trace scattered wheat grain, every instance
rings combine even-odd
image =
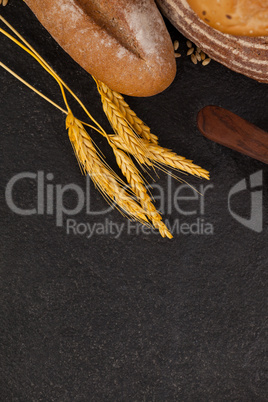
[[[206,54],[202,51],[200,55],[201,55],[201,60],[204,61],[206,57]]]
[[[201,61],[201,56],[197,51],[195,54],[196,58],[200,63]]]
[[[191,61],[195,64],[197,64],[197,59],[195,55],[193,54],[191,54]]]
[[[206,58],[202,63],[203,66],[207,66],[211,61],[211,58]]]
[[[191,56],[189,55],[193,54],[194,50],[194,47],[190,48],[187,52],[187,56]]]
[[[174,42],[174,51],[176,52],[178,50],[179,46],[179,42],[180,41],[176,40]]]
[[[187,40],[186,44],[188,48],[191,48],[192,46],[192,42],[188,40]]]

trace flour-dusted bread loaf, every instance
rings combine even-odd
[[[124,94],[135,96],[149,96],[157,94],[167,88],[175,78],[176,70],[174,52],[171,40],[161,15],[153,0],[24,0],[42,24],[71,57],[87,71],[113,89]]]
[[[196,2],[184,0],[156,0],[161,10],[179,31],[192,41],[213,59],[221,63],[234,71],[241,73],[260,82],[268,83],[268,36],[251,36],[253,28],[248,25],[249,31],[249,36],[237,36],[219,31],[208,24],[214,21],[209,20],[211,12],[211,7],[208,7],[202,11],[202,18],[190,7],[189,3],[196,3],[199,8],[203,0]],[[229,29],[234,29],[231,25],[230,21],[235,18],[237,23],[239,9],[237,9],[234,15],[227,13],[223,6],[224,2],[229,8],[231,1],[214,1],[210,0],[211,4],[216,2],[221,7],[223,18],[218,21],[214,20],[215,24],[220,23],[219,29],[223,29],[222,22],[225,17],[229,22]],[[259,11],[265,10],[265,1],[267,6],[267,0],[251,0],[247,1],[250,13],[250,8],[254,2],[260,3]],[[265,20],[262,26],[261,21],[268,14],[261,14],[258,19],[258,28],[265,32]],[[237,0],[234,2],[237,7],[242,0]],[[241,18],[241,32],[244,27]],[[253,18],[248,18],[249,24]],[[240,28],[237,24],[236,29]],[[210,2],[206,0],[206,3]],[[208,21],[205,21],[206,17]]]

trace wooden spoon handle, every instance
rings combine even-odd
[[[233,113],[227,110],[217,106],[206,106],[198,112],[197,123],[198,127],[202,134],[209,139],[239,152],[268,164],[268,133],[264,131]]]

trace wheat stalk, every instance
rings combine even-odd
[[[88,116],[91,121],[96,125],[96,127],[85,123],[88,126],[99,132],[101,134],[105,136],[106,134],[105,130],[101,126],[94,118],[87,109],[81,101],[68,86],[56,73],[50,66],[31,45],[27,42],[23,36],[19,34],[19,32],[0,15],[0,20],[22,41],[20,42],[0,27],[0,33],[4,34],[7,37],[32,56],[57,82],[61,89],[65,103],[66,105],[66,100],[65,95],[63,91],[64,86],[68,91],[74,98],[79,104]],[[26,85],[32,89],[41,96],[53,104],[53,102],[41,94],[29,84],[24,81],[13,72],[9,71],[12,74]],[[2,66],[8,70],[3,64]],[[63,111],[67,114],[69,112]]]
[[[95,185],[110,203],[115,202],[118,209],[129,217],[147,225],[151,222],[153,226],[159,230],[160,234],[164,237],[172,238],[171,234],[164,223],[160,214],[156,209],[147,190],[144,180],[129,154],[133,155],[140,164],[144,164],[151,167],[158,166],[164,170],[163,166],[167,166],[187,172],[200,177],[209,178],[208,172],[184,158],[167,149],[160,147],[157,143],[157,138],[135,113],[124,100],[122,95],[112,90],[101,82],[95,79],[101,98],[104,110],[116,135],[108,135],[95,119],[91,115],[81,101],[55,72],[12,26],[0,16],[0,20],[4,22],[22,41],[24,45],[1,28],[0,31],[37,60],[48,73],[52,75],[59,85],[66,108],[65,110],[35,89],[1,62],[0,66],[4,68],[26,85],[63,112],[67,114],[66,125],[71,143],[82,171],[90,175]],[[126,190],[126,185],[107,164],[100,155],[84,127],[85,124],[95,130],[107,139],[113,150],[117,163],[131,188]],[[95,125],[84,123],[74,117],[68,104],[64,88],[64,86],[78,102]],[[0,4],[6,5],[6,0],[0,0]]]
[[[132,218],[141,222],[146,223],[148,222],[145,212],[141,207],[127,192],[124,188],[120,179],[102,160],[97,151],[90,137],[79,120],[75,118],[71,112],[69,112],[66,121],[66,127],[68,130],[68,135],[76,155],[78,162],[82,169],[82,171],[89,174],[98,189],[113,202],[113,201],[128,215]]]
[[[109,202],[115,201],[120,208],[120,212],[124,211],[131,218],[141,222],[146,225],[148,220],[143,209],[127,192],[124,188],[125,184],[102,160],[82,124],[78,119],[75,119],[68,105],[63,86],[78,100],[80,104],[97,127],[87,124],[87,125],[108,138],[108,136],[101,126],[95,121],[81,102],[53,70],[25,40],[23,40],[28,49],[18,41],[1,29],[1,32],[26,51],[40,63],[55,79],[59,84],[67,110],[66,111],[42,94],[2,63],[0,65],[8,71],[27,86],[63,112],[67,114],[66,125],[68,129],[69,137],[75,152],[77,159],[82,171],[89,173],[95,185]],[[16,34],[22,39],[18,33],[13,29]],[[1,18],[4,22],[8,24],[5,20]]]
[[[121,94],[115,91],[110,89],[107,85],[100,81],[95,79],[97,86],[99,92],[102,98],[106,98],[106,100],[110,100],[113,105],[113,108],[117,108],[117,111],[121,113],[122,116],[134,131],[142,137],[152,143],[157,144],[158,142],[158,137],[151,133],[150,129],[136,114],[129,106]]]

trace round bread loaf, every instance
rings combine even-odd
[[[221,63],[234,71],[241,73],[260,82],[268,83],[268,36],[259,36],[255,37],[245,36],[236,36],[222,32],[210,26],[205,22],[195,13],[186,0],[156,0],[162,12],[180,32],[194,43],[213,59]]]
[[[201,19],[214,28],[224,33],[240,36],[268,36],[268,0],[191,0],[187,0],[192,9],[196,12]]]
[[[176,72],[176,66],[172,42],[161,15],[153,0],[24,0],[42,24],[71,57],[87,71],[98,79],[105,83],[111,88],[121,93],[134,96],[149,96],[157,94],[167,88],[174,79]]]

